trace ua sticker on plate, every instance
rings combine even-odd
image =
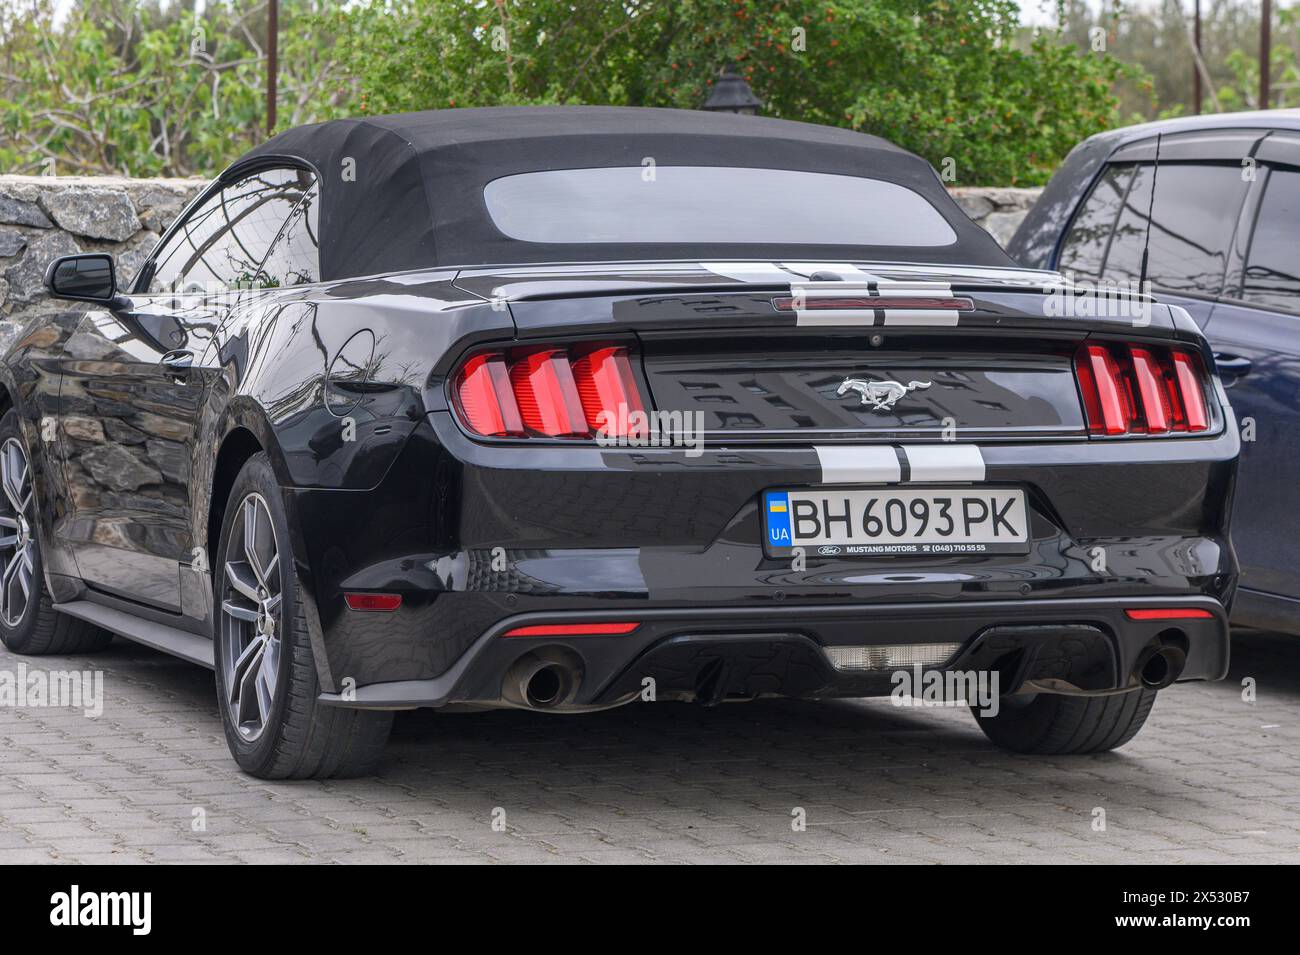
[[[764,496],[764,507],[766,518],[767,538],[770,547],[792,547],[788,494],[784,492],[766,492]]]

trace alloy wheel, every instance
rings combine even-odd
[[[225,555],[220,630],[226,699],[232,722],[243,739],[252,742],[260,737],[270,719],[279,676],[282,647],[282,588],[278,545],[268,505],[262,496],[253,492],[241,500]]]
[[[8,628],[16,628],[25,616],[35,588],[35,559],[37,551],[34,499],[29,462],[25,450],[17,439],[9,438],[0,447],[0,487],[4,491],[0,498],[0,619]]]

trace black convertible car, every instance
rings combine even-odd
[[[1239,442],[1203,336],[1182,308],[1078,293],[1049,273],[1020,269],[952,202],[927,163],[878,139],[841,130],[759,118],[610,107],[444,111],[336,122],[284,132],[238,161],[192,203],[125,289],[106,255],[85,254],[52,262],[46,281],[54,295],[91,304],[32,321],[4,359],[0,435],[0,635],[16,653],[76,654],[102,646],[113,632],[214,668],[226,733],[238,764],[260,777],[361,773],[377,759],[397,708],[509,706],[570,713],[644,700],[725,701],[777,696],[819,698],[891,694],[912,671],[991,677],[998,697],[976,717],[994,742],[1024,752],[1093,752],[1124,744],[1144,722],[1157,690],[1177,680],[1221,679],[1229,665],[1226,614],[1237,576],[1226,527]]]

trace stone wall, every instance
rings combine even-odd
[[[1041,188],[960,187],[950,189],[951,195],[969,216],[993,235],[1001,245],[1005,246],[1041,193]]]
[[[42,281],[45,268],[56,257],[81,251],[107,251],[116,255],[120,280],[132,276],[164,231],[193,195],[205,185],[203,180],[131,179],[108,177],[50,177],[0,176],[0,343],[5,342],[28,317],[58,307],[44,292]],[[953,188],[952,193],[964,210],[1005,245],[1041,190],[1001,188]]]
[[[0,315],[7,324],[19,324],[28,317],[58,307],[46,296],[42,283],[45,268],[55,257],[87,251],[109,251],[117,257],[119,277],[131,276],[190,198],[204,186],[204,180],[130,179],[111,177],[58,177],[0,176]]]

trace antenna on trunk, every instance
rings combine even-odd
[[[1157,134],[1155,152],[1155,156],[1152,173],[1152,184],[1148,212],[1143,250],[1141,260],[1138,293],[1142,294],[1146,284],[1149,256],[1150,237],[1159,164],[1162,134]]]

